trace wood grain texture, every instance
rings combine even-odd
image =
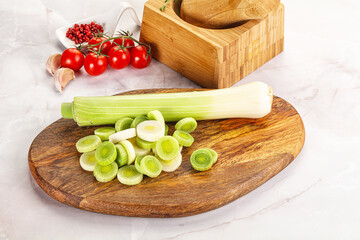
[[[28,159],[29,167],[36,182],[46,193],[55,199],[70,206],[90,211],[116,215],[144,217],[179,217],[197,214],[217,208],[237,199],[253,190],[274,176],[294,160],[301,150],[304,143],[305,134],[302,119],[294,108],[288,102],[275,96],[271,113],[260,119],[229,119],[205,121],[198,121],[198,127],[193,133],[195,141],[192,146],[183,150],[183,162],[179,169],[171,173],[162,172],[159,177],[152,179],[147,177],[137,186],[126,186],[119,183],[117,179],[107,183],[101,183],[96,181],[91,172],[86,172],[80,167],[79,158],[81,154],[76,151],[75,143],[82,137],[92,134],[97,127],[78,127],[73,120],[65,119],[60,119],[45,128],[34,140],[29,150]],[[198,172],[192,169],[189,159],[192,152],[197,149],[206,147],[216,150],[219,155],[219,159],[210,170],[203,172]],[[164,92],[192,91],[196,89],[150,89],[129,92],[129,94]],[[171,134],[174,129],[174,124],[169,124]]]
[[[208,88],[225,88],[233,85],[274,57],[284,50],[284,7],[281,3],[278,8],[269,13],[267,17],[261,20],[252,20],[234,28],[222,29],[208,29],[195,26],[187,22],[180,18],[180,8],[181,0],[176,3],[171,1],[165,11],[161,12],[159,9],[163,4],[163,0],[150,0],[145,3],[140,38],[140,40],[150,44],[152,48],[153,57],[201,86]]]
[[[229,28],[238,25],[247,20],[260,19],[265,18],[268,14],[279,6],[281,0],[183,0],[180,9],[180,15],[182,19],[195,26],[209,28]]]

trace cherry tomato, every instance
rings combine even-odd
[[[138,46],[131,48],[130,53],[131,57],[131,61],[130,62],[132,66],[139,69],[147,67],[150,63],[152,59],[151,55],[148,55],[147,53],[147,49],[146,47],[142,45],[138,45]]]
[[[93,45],[98,44],[100,44],[95,46],[90,48],[91,50],[95,51],[99,51],[99,49],[101,49],[101,53],[106,54],[107,54],[110,49],[112,46],[111,42],[109,41],[105,42],[101,44],[98,43],[100,43],[105,40],[107,40],[107,38],[105,37],[93,37],[88,43],[88,45]]]
[[[115,46],[111,48],[108,53],[108,62],[111,67],[117,69],[122,69],[126,67],[130,62],[130,54],[128,50],[126,49],[122,49],[118,46]]]
[[[68,48],[62,53],[61,60],[61,66],[65,68],[69,68],[75,71],[77,71],[83,66],[84,60],[84,56],[78,49],[74,48]]]
[[[89,53],[85,58],[84,63],[84,67],[87,73],[93,76],[96,76],[101,74],[104,73],[107,68],[107,64],[108,64],[106,56],[98,55],[97,54],[92,52],[93,53]]]
[[[122,38],[114,39],[113,42],[112,46],[119,46],[117,45],[118,43],[121,47],[122,45],[124,40],[124,47],[128,48],[129,47],[134,47],[135,45],[133,40],[128,38],[124,38],[126,37]],[[115,44],[116,42],[117,44]]]

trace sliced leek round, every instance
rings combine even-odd
[[[115,128],[113,127],[101,127],[103,128],[99,128],[94,131],[94,134],[100,137],[102,141],[107,141],[109,140],[109,136],[115,133]]]
[[[157,154],[156,149],[156,147],[153,147],[152,150],[152,151],[156,157]]]
[[[83,153],[80,157],[80,165],[84,170],[89,171],[93,171],[95,166],[97,163],[95,156],[95,149],[94,151]]]
[[[168,135],[169,128],[168,125],[165,124],[165,135],[164,133],[165,136]]]
[[[84,137],[77,141],[76,145],[77,151],[81,153],[88,152],[95,150],[102,142],[100,137],[96,135],[92,135]]]
[[[151,149],[152,153],[156,156],[158,156],[156,152],[156,147],[155,147]],[[179,152],[181,152],[183,148],[184,147],[179,145]]]
[[[189,133],[193,132],[196,128],[197,127],[197,123],[195,119],[191,117],[187,117],[182,119],[176,123],[175,128],[177,130],[181,130]]]
[[[216,151],[212,149],[208,148],[205,149],[207,150],[212,154],[213,160],[213,164],[216,163],[217,159],[218,159],[218,155]]]
[[[118,172],[118,167],[115,161],[109,165],[103,166],[99,165],[101,164],[96,164],[94,169],[93,174],[97,181],[102,182],[108,182],[114,179],[116,176]]]
[[[142,181],[143,177],[143,174],[137,171],[137,170],[134,165],[127,165],[129,166],[124,166],[119,169],[117,173],[117,178],[122,184],[129,185],[134,185],[138,184]]]
[[[154,178],[161,174],[162,168],[162,166],[160,162],[156,157],[151,155],[148,155],[143,158],[142,159],[140,163],[141,171],[144,174],[152,178]]]
[[[136,130],[138,137],[146,141],[153,142],[155,142],[164,136],[165,130],[164,124],[161,123],[161,122],[154,120],[149,120],[141,122],[138,126],[137,124]]]
[[[184,131],[180,130],[175,130],[174,134],[173,132],[173,137],[178,141],[179,145],[187,147],[189,147],[193,144],[194,140],[194,138],[188,133]]]
[[[165,172],[172,172],[174,171],[181,165],[182,161],[182,155],[179,151],[175,158],[169,161],[165,161],[160,159],[159,160],[162,166],[162,170]]]
[[[136,156],[134,147],[133,146],[130,141],[126,140],[123,140],[119,142],[125,149],[127,153],[128,157],[128,160],[127,165],[129,165],[133,163],[135,159]]]
[[[144,156],[149,154],[150,153],[150,149],[144,149],[139,147],[136,142],[136,138],[133,138],[129,139],[129,140],[133,146],[135,151],[135,155],[138,156]]]
[[[156,146],[156,142],[152,142],[146,141],[138,137],[136,137],[136,144],[140,147],[144,149],[151,149],[155,147]]]
[[[209,151],[206,149],[199,149],[195,151],[194,151],[191,156],[190,159],[191,164],[194,169],[198,171],[205,171],[211,168],[213,164],[213,156],[210,151]]]
[[[155,120],[161,122],[163,124],[165,124],[165,120],[164,120],[163,116],[160,111],[156,110],[152,111],[150,111],[147,115],[148,119],[151,120]]]
[[[174,137],[170,136],[164,136],[157,141],[156,146],[156,153],[160,158],[164,160],[168,160],[168,161],[176,157],[176,155],[179,151],[179,145],[177,141]]]
[[[114,162],[117,156],[117,151],[114,144],[108,141],[106,141],[101,144],[98,147],[95,152],[95,156],[96,160],[99,165],[104,166],[108,165]]]
[[[135,159],[134,165],[138,172],[142,173],[142,170],[140,166],[141,160],[145,157],[143,156],[137,156]]]
[[[119,131],[109,136],[109,141],[113,143],[117,143],[123,140],[126,140],[132,138],[136,136],[136,129],[134,128],[130,128],[128,129],[124,129],[126,130]]]
[[[128,117],[123,117],[125,118],[122,118],[116,121],[115,126],[115,128],[116,132],[123,131],[121,130],[129,129],[133,121],[133,119]]]
[[[142,115],[135,117],[133,121],[134,122],[132,122],[130,127],[132,128],[136,128],[138,124],[139,124],[144,121],[148,120],[148,118],[146,116]]]
[[[115,146],[117,151],[117,156],[116,160],[115,160],[119,167],[126,165],[128,161],[128,155],[126,150],[124,146],[120,144],[116,144]]]

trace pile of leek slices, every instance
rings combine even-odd
[[[150,112],[145,116],[139,116],[133,119],[128,117],[120,119],[116,122],[115,127],[102,127],[95,130],[93,135],[84,137],[77,141],[76,146],[78,152],[82,153],[80,160],[80,166],[87,171],[92,171],[97,181],[102,182],[108,182],[112,180],[116,177],[122,183],[126,185],[135,185],[140,183],[145,175],[151,178],[159,176],[162,171],[167,172],[172,172],[179,168],[182,162],[182,156],[181,151],[183,147],[189,147],[193,144],[194,140],[190,133],[196,129],[197,123],[195,119],[191,118],[185,118],[177,122],[175,126],[175,130],[172,136],[168,136],[168,128],[160,111],[156,110]],[[215,163],[218,157],[217,153],[213,149],[198,149],[192,153],[190,161],[194,169],[200,171],[206,171]]]

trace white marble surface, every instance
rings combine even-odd
[[[120,71],[108,71],[100,77],[92,77],[82,74],[66,88],[62,95],[55,91],[51,77],[47,74],[44,64],[50,54],[62,51],[54,35],[55,29],[64,24],[105,11],[118,1],[112,0],[94,1],[0,0],[0,147],[0,239],[155,239],[332,239],[360,239],[360,32],[357,25],[360,21],[360,3],[355,0],[310,0],[298,1],[282,0],[286,7],[285,51],[241,82],[261,80],[270,84],[275,90],[276,95],[283,97],[295,106],[303,118],[306,130],[306,141],[303,150],[295,161],[271,180],[247,195],[225,206],[210,212],[190,217],[171,219],[153,219],[112,216],[88,212],[69,207],[52,199],[39,188],[33,179],[28,168],[27,157],[28,149],[35,136],[45,127],[60,117],[60,104],[78,95],[108,95],[128,90],[144,88],[193,87],[198,86],[155,60],[147,69],[141,71],[130,68]],[[125,15],[121,26],[139,33],[129,16]],[[131,1],[141,16],[144,1]]]

